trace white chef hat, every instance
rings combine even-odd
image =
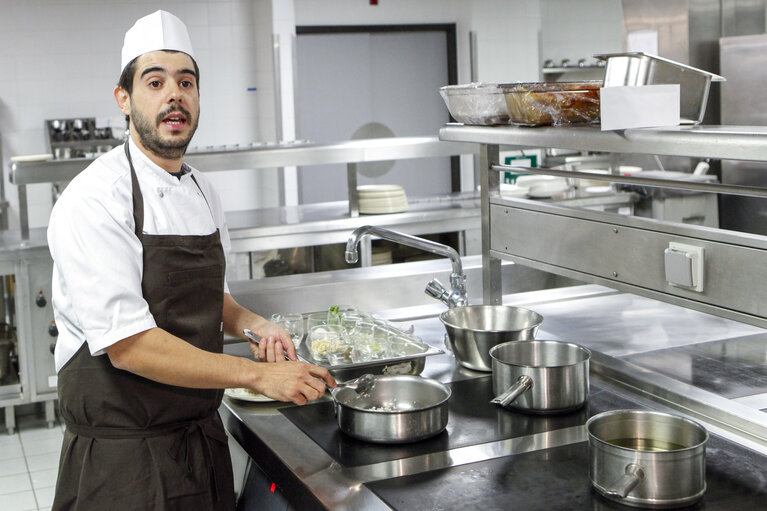
[[[191,41],[185,24],[176,16],[166,11],[159,10],[137,20],[133,26],[126,32],[122,49],[121,72],[135,58],[145,53],[160,50],[173,50],[183,52],[194,58]]]

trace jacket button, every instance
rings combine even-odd
[[[158,191],[158,194],[160,198],[164,197],[164,193],[162,191]]]

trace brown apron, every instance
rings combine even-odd
[[[224,391],[213,389],[192,389],[162,384],[113,367],[107,355],[91,356],[85,343],[59,373],[58,380],[61,417],[66,424],[53,511],[115,510],[126,511],[215,510],[230,511],[235,508],[232,469],[225,431],[217,411]],[[125,149],[131,172],[135,232],[143,246],[143,295],[158,326],[204,350],[221,353],[223,349],[222,318],[225,260],[218,230],[208,235],[149,235],[143,233],[144,208],[142,195],[126,142]]]

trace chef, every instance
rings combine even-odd
[[[182,162],[199,120],[199,72],[185,24],[169,12],[159,11],[139,19],[125,35],[120,80],[113,93],[120,109],[129,119],[130,136],[126,143],[97,159],[72,181],[53,208],[47,236],[54,262],[52,302],[59,333],[55,354],[61,416],[66,425],[53,510],[231,510],[235,509],[231,463],[224,428],[217,412],[225,387],[244,387],[276,399],[302,404],[322,396],[327,386],[336,384],[325,368],[296,361],[295,348],[287,332],[239,305],[229,294],[225,278],[225,256],[230,244],[220,199],[204,175]],[[253,354],[264,363],[223,354],[223,332],[241,337],[245,327],[264,338]]]

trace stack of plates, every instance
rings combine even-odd
[[[404,189],[398,185],[364,185],[357,188],[359,203],[359,212],[362,214],[374,214],[397,213],[408,211],[408,203]]]
[[[372,265],[379,265],[392,264],[392,252],[391,248],[385,247],[372,247],[371,260]]]

